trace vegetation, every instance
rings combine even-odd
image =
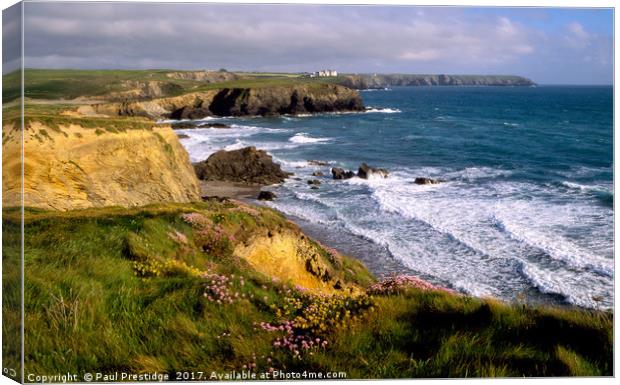
[[[177,381],[176,371],[221,372],[232,370],[303,372],[344,372],[351,378],[454,377],[613,375],[613,314],[573,308],[534,307],[473,298],[438,289],[410,277],[399,277],[379,282],[357,260],[343,256],[317,242],[310,241],[313,255],[329,264],[327,269],[346,284],[357,288],[353,295],[343,289],[333,296],[307,290],[291,280],[278,280],[260,273],[233,252],[237,246],[250,244],[255,237],[299,230],[276,211],[229,201],[212,200],[189,204],[160,204],[134,208],[113,207],[68,211],[25,210],[25,372],[34,374],[126,371],[131,373],[164,372]],[[152,130],[154,121],[138,117],[75,116],[77,104],[67,100],[80,96],[93,97],[126,90],[123,81],[144,79],[179,83],[182,92],[230,87],[251,88],[305,84],[318,88],[339,78],[304,78],[294,74],[238,73],[238,79],[215,83],[167,77],[168,70],[138,71],[42,70],[26,69],[25,125],[29,129],[34,121],[44,125],[33,136],[40,140],[73,124],[94,130],[97,135],[134,129]],[[6,366],[18,368],[20,347],[15,338],[19,333],[20,311],[20,208],[3,209],[3,332]],[[15,100],[19,95],[19,73],[4,75],[3,101],[4,125],[21,121],[21,107]],[[5,130],[2,142],[9,140],[14,130]]]
[[[153,121],[147,118],[141,117],[121,116],[115,117],[75,116],[62,113],[75,111],[76,105],[58,103],[48,104],[26,103],[24,107],[24,125],[27,129],[31,126],[33,122],[37,122],[57,132],[61,132],[61,126],[78,125],[84,128],[94,129],[98,130],[102,133],[105,131],[116,133],[134,129],[145,130],[152,130],[154,125]],[[13,104],[3,108],[3,124],[5,125],[13,123],[18,126],[21,124],[21,106],[17,104]]]
[[[161,204],[135,208],[112,207],[61,212],[26,209],[25,220],[26,373],[95,372],[130,371],[136,373],[159,371],[175,376],[176,371],[224,372],[229,370],[274,371],[345,371],[348,378],[613,375],[612,313],[515,305],[405,286],[373,291],[373,295],[320,295],[258,273],[233,253],[234,246],[249,242],[253,235],[297,229],[274,210],[214,200],[190,204]],[[369,285],[376,282],[360,263],[344,257],[348,280]],[[19,230],[19,209],[4,209],[3,237],[9,241]],[[16,259],[19,242],[6,242],[5,255]],[[20,285],[4,287],[4,298],[15,298]],[[326,257],[333,252],[316,243],[319,252]],[[10,307],[5,310],[4,317],[18,317]]]
[[[187,92],[230,87],[259,87],[281,85],[288,85],[301,82],[310,83],[319,83],[334,82],[334,78],[302,78],[299,74],[242,72],[236,73],[240,78],[233,81],[209,83],[203,81],[188,79],[171,78],[167,75],[173,72],[192,72],[190,71],[155,70],[79,70],[25,69],[24,78],[25,83],[24,96],[31,99],[63,100],[70,100],[79,97],[104,97],[113,92],[127,91],[126,81],[157,81],[176,84],[181,87],[169,89],[167,96],[176,96]],[[21,74],[19,71],[3,75],[3,104],[18,98],[21,94],[20,84]]]

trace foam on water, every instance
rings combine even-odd
[[[448,286],[469,294],[511,300],[521,293],[592,308],[613,308],[613,188],[610,168],[602,161],[588,159],[601,153],[584,153],[581,163],[573,161],[576,149],[568,147],[562,154],[552,154],[560,139],[570,144],[583,139],[581,131],[571,132],[566,124],[560,128],[535,122],[550,111],[522,120],[523,113],[501,116],[502,109],[492,110],[483,117],[486,106],[501,99],[486,100],[470,109],[463,107],[482,93],[441,89],[431,92],[419,87],[409,94],[396,88],[390,93],[373,92],[368,95],[373,106],[390,106],[383,108],[370,107],[367,111],[303,116],[290,116],[252,120],[252,125],[245,125],[245,120],[234,121],[231,129],[179,130],[190,137],[182,140],[193,160],[203,160],[210,152],[253,145],[270,152],[276,162],[296,175],[275,189],[279,199],[264,204],[311,223],[331,235],[345,233],[349,242],[372,242],[382,253],[365,258],[384,258],[387,262],[377,261],[373,266],[397,265],[434,283]],[[330,178],[329,167],[356,168],[362,161],[390,170],[389,178],[334,180]],[[444,180],[441,184],[419,185],[412,182],[417,176]],[[322,180],[319,189],[311,189],[305,181],[310,178]],[[446,94],[462,92],[469,96],[445,101]],[[309,164],[307,159],[330,160],[329,166]],[[428,92],[427,98],[413,97],[414,93]],[[319,170],[325,173],[323,178],[311,174]],[[565,154],[570,154],[567,160],[555,162]],[[527,138],[527,145],[512,140]],[[388,116],[371,115],[380,113],[397,114]],[[499,90],[506,93],[523,91]],[[515,99],[507,106],[514,107]]]
[[[283,129],[240,124],[231,124],[229,128],[206,128],[184,129],[176,130],[177,132],[188,136],[188,138],[181,139],[181,142],[187,150],[190,156],[190,161],[195,162],[205,160],[208,156],[217,151],[223,149],[229,151],[243,148],[249,146],[254,146],[267,151],[281,149],[292,149],[298,146],[298,144],[292,143],[284,143],[280,141],[265,141],[263,135],[268,135],[288,132],[288,129]],[[264,139],[258,141],[250,138],[260,136]]]
[[[399,109],[391,108],[380,108],[370,107],[370,106],[366,108],[365,112],[368,113],[384,113],[388,114],[399,113],[403,112]]]
[[[311,144],[328,142],[332,140],[331,138],[318,138],[310,137],[309,134],[301,132],[294,135],[293,137],[289,138],[289,141],[294,143],[305,144]]]

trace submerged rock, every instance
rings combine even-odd
[[[283,182],[288,177],[292,174],[282,170],[279,164],[273,162],[272,157],[263,150],[258,150],[253,146],[237,150],[229,151],[221,150],[211,155],[207,160],[193,164],[199,179],[210,181],[215,180],[237,182],[252,184],[269,185]]]
[[[196,128],[196,125],[192,123],[186,122],[177,122],[171,124],[172,129],[176,130],[179,129],[191,129]]]
[[[423,177],[417,177],[419,178],[415,178],[414,183],[417,184],[422,185],[437,184],[441,182],[442,181],[434,179]]]
[[[388,177],[389,173],[386,169],[382,168],[374,168],[369,166],[365,163],[362,163],[359,168],[357,176],[364,179],[369,179],[372,175],[376,175],[381,177],[386,178]]]
[[[338,180],[345,179],[349,179],[355,176],[354,172],[349,170],[345,170],[341,168],[332,168],[331,171],[333,178]]]
[[[259,200],[271,201],[278,196],[272,192],[270,191],[260,191],[260,192],[257,198]]]
[[[231,128],[231,126],[227,124],[221,123],[206,123],[198,126],[198,128]]]
[[[327,166],[329,162],[317,160],[308,160],[308,164],[310,165],[323,166]]]
[[[312,176],[324,176],[324,173],[320,171],[316,171],[312,173]]]
[[[309,180],[306,182],[310,185],[320,185],[321,183],[320,181],[316,179],[311,179],[313,180]]]

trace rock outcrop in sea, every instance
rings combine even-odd
[[[365,163],[362,163],[359,168],[358,171],[357,176],[363,179],[369,179],[373,176],[378,176],[383,178],[387,178],[389,174],[388,170],[387,170],[383,168],[374,168],[369,166]]]
[[[416,179],[415,177],[414,183],[420,185],[425,185],[436,184],[441,183],[441,180],[434,179],[426,177],[417,177]]]
[[[254,146],[230,151],[221,150],[211,155],[207,160],[193,164],[199,179],[207,181],[222,181],[239,182],[247,184],[268,185],[284,182],[283,181],[292,174],[282,170],[279,164],[275,163],[270,155],[262,150],[258,150]]]
[[[355,176],[355,172],[349,170],[345,170],[341,168],[332,168],[331,171],[333,178],[334,179],[338,180],[347,179],[353,178]]]

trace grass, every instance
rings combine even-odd
[[[167,70],[91,70],[61,69],[57,70],[47,69],[25,69],[24,78],[25,82],[24,97],[36,99],[71,99],[81,96],[100,96],[111,92],[124,90],[121,82],[135,80],[139,81],[156,80],[169,82],[173,79],[166,77]],[[13,72],[3,76],[3,103],[16,99],[20,95],[20,72]],[[187,87],[196,84],[190,81],[178,80],[174,79],[174,83]]]
[[[273,368],[286,371],[344,371],[349,378],[553,376],[613,375],[612,314],[568,308],[560,309],[513,305],[445,293],[405,289],[395,294],[353,297],[313,295],[297,289],[293,283],[274,281],[258,272],[232,254],[233,245],[248,241],[252,235],[297,228],[278,213],[266,208],[244,208],[230,202],[211,201],[191,204],[161,204],[129,209],[117,207],[60,212],[26,209],[25,221],[26,373],[95,372],[129,371],[136,373],[155,371],[169,373],[174,379],[175,371],[220,371],[250,369],[262,372]],[[4,304],[14,303],[18,297],[18,285],[8,285],[16,279],[7,268],[18,261],[18,242],[13,242],[19,229],[19,210],[4,209]],[[335,268],[345,268],[350,281],[366,285],[375,281],[359,262],[345,257]],[[4,307],[5,336],[16,331],[10,328],[18,318],[15,306]],[[319,338],[318,347],[300,349],[301,344]],[[329,251],[316,243],[317,251],[327,259]],[[286,347],[293,338],[300,346],[292,350]],[[290,325],[291,331],[278,329]]]
[[[75,110],[76,106],[74,105],[60,103],[48,104],[40,104],[26,103],[24,110],[24,124],[27,129],[32,126],[32,122],[37,122],[57,132],[62,132],[61,126],[78,125],[84,128],[95,129],[98,134],[102,134],[106,131],[116,133],[134,129],[143,130],[152,130],[154,125],[153,121],[143,117],[120,116],[112,118],[110,117],[95,117],[62,115],[61,112]],[[10,105],[3,108],[3,125],[12,123],[18,126],[21,124],[20,119],[21,109],[20,105]]]
[[[231,87],[250,88],[296,84],[301,82],[311,84],[334,82],[334,78],[323,78],[319,79],[301,78],[298,74],[276,73],[258,73],[244,72],[238,73],[241,79],[226,82],[214,83],[206,83],[199,81],[184,79],[169,78],[167,74],[173,72],[185,72],[168,70],[107,70],[41,69],[25,69],[24,78],[24,96],[33,99],[73,99],[81,96],[88,97],[95,97],[104,96],[110,93],[127,90],[122,82],[129,81],[158,81],[177,84],[179,88],[171,89],[166,96],[174,96],[189,92]],[[21,91],[20,84],[21,72],[13,72],[3,76],[3,104],[19,98]]]

